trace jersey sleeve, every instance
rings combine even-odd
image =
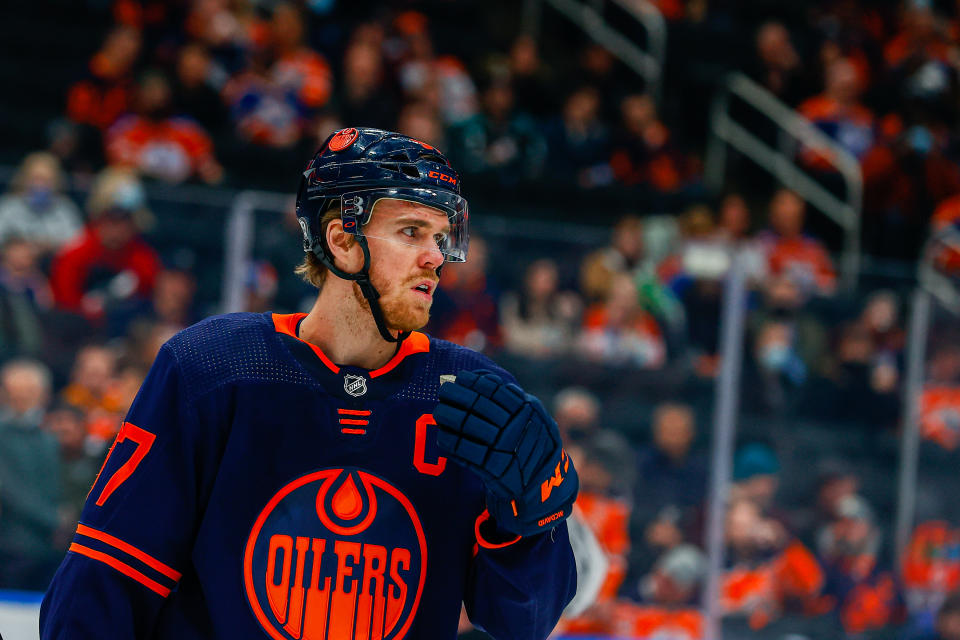
[[[480,546],[473,562],[466,587],[464,602],[470,622],[499,640],[542,640],[549,636],[576,590],[576,568],[565,521],[550,531],[496,547],[496,545]]]
[[[162,347],[139,392],[87,498],[74,539],[45,596],[41,607],[40,628],[42,639],[126,639],[150,637],[161,607],[175,589],[188,562],[194,532],[202,511],[201,494],[213,466],[206,452],[215,450],[211,443],[213,424],[201,430],[196,407],[191,403],[178,363],[169,346]]]

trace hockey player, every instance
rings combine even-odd
[[[331,135],[304,172],[296,205],[307,257],[298,272],[321,289],[310,314],[232,314],[210,318],[179,333],[162,347],[90,492],[71,546],[44,599],[40,623],[42,639],[177,639],[430,640],[455,638],[462,601],[472,621],[498,639],[546,639],[575,589],[575,570],[565,522],[577,494],[577,474],[562,448],[556,426],[537,399],[519,389],[508,374],[482,355],[414,331],[426,323],[443,263],[466,260],[468,212],[457,174],[438,150],[410,138],[378,130],[350,128]]]

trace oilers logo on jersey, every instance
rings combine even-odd
[[[333,468],[310,473],[284,486],[267,504],[256,521],[248,539],[244,557],[244,576],[248,601],[263,629],[275,640],[336,638],[346,640],[400,640],[405,636],[416,613],[427,571],[426,542],[421,522],[409,499],[388,481],[357,468]]]

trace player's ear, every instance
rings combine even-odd
[[[362,268],[364,259],[362,251],[353,234],[344,230],[341,218],[335,218],[328,223],[326,229],[326,242],[336,266],[349,273],[356,273]]]

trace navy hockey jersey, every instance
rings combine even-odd
[[[42,603],[40,627],[43,640],[135,638],[179,639],[431,640],[455,638],[462,600],[473,622],[501,640],[546,638],[575,590],[575,569],[565,523],[547,533],[504,544],[484,531],[484,486],[474,474],[440,456],[432,414],[442,376],[484,367],[513,379],[480,354],[416,332],[386,365],[373,371],[334,364],[315,346],[298,339],[296,327],[305,314],[232,314],[208,319],[178,334],[162,347],[89,494],[74,540]]]

